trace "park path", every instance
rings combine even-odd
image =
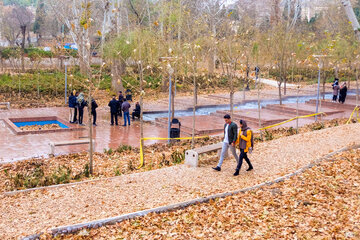
[[[292,172],[313,161],[329,153],[354,143],[360,143],[360,124],[351,124],[282,138],[268,142],[256,144],[254,153],[250,157],[255,168],[251,173],[243,170],[247,168],[246,162],[238,177],[232,177],[235,166],[234,160],[225,161],[222,172],[216,172],[208,165],[198,168],[192,168],[182,165],[140,173],[120,176],[114,179],[45,190],[33,191],[29,193],[22,193],[12,196],[0,195],[0,239],[16,238],[49,230],[54,227],[86,222],[120,215],[146,209],[167,205],[213,194],[237,190],[279,177]]]

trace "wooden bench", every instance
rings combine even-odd
[[[187,150],[185,153],[185,164],[192,167],[197,167],[198,165],[199,155],[205,153],[216,151],[220,152],[222,148],[223,144],[221,141],[220,143],[218,143],[197,148],[191,150]]]
[[[10,102],[0,102],[0,105],[6,105],[7,109],[10,110]]]
[[[90,144],[90,140],[89,139],[85,139],[83,140],[72,140],[68,141],[54,142],[49,143],[49,144],[51,148],[51,155],[55,156],[55,147],[58,146],[62,146],[77,145],[86,144]],[[93,139],[93,148],[95,148],[95,142]]]

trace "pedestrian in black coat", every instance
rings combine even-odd
[[[84,108],[88,105],[84,98],[84,94],[82,93],[81,92],[77,98],[77,103],[79,114],[79,125],[84,126],[83,121]]]
[[[76,92],[74,89],[75,95],[74,93],[75,98],[73,99],[75,108],[74,110],[74,114],[73,123],[77,124],[78,122],[78,118],[77,120],[78,114],[78,108],[77,97],[79,96],[79,92]]]
[[[123,96],[122,91],[119,91],[119,95],[118,100],[119,103],[118,116],[122,117],[122,111],[121,107],[123,102],[125,101],[125,97]]]
[[[343,84],[340,89],[339,94],[339,102],[343,104],[344,104],[345,100],[346,100],[347,92],[347,88],[346,83],[343,83]]]
[[[120,106],[119,107],[119,103],[116,99],[116,97],[114,94],[113,97],[111,101],[109,102],[108,106],[110,107],[111,119],[111,125],[114,125],[114,121],[115,119],[115,124],[118,125],[118,110]]]
[[[98,108],[98,106],[95,100],[93,99],[92,98],[91,107],[91,113],[93,116],[93,125],[96,126],[97,126],[96,122],[97,118],[97,115],[96,108]]]
[[[140,119],[141,108],[139,102],[136,102],[136,105],[134,110],[132,114],[132,119],[135,120],[135,116],[136,117]]]

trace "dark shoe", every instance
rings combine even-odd
[[[121,125],[124,126],[128,126],[126,125]]]
[[[239,170],[236,170],[234,174],[232,175],[237,176],[239,175]]]
[[[217,166],[218,167],[212,168],[217,171],[221,171],[221,168]]]
[[[115,124],[110,124],[112,126]]]
[[[97,126],[97,124],[95,123],[93,123],[93,126]]]
[[[250,167],[245,171],[249,171],[253,170],[253,168],[252,166]]]

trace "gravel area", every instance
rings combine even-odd
[[[245,172],[246,166],[245,162],[239,177],[232,177],[235,166],[234,160],[229,160],[224,163],[222,172],[214,172],[209,165],[198,168],[189,168],[183,165],[145,172],[121,176],[115,179],[54,189],[38,191],[12,196],[1,195],[0,200],[1,204],[0,239],[10,239],[42,232],[54,227],[72,224],[110,217],[141,210],[170,204],[184,201],[221,192],[232,191],[270,180],[294,171],[318,158],[338,149],[360,141],[360,124],[353,124],[281,138],[273,141],[260,143],[255,146],[255,151],[250,157],[255,168],[253,172]]]

